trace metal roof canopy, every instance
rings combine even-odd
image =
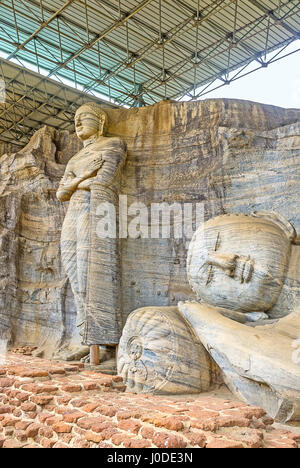
[[[137,106],[152,104],[163,99],[175,99],[187,95],[194,100],[205,94],[214,82],[219,87],[218,79],[224,85],[248,73],[248,65],[255,60],[259,69],[280,58],[289,44],[300,37],[300,0],[82,0],[0,0],[0,49],[8,54],[7,61],[16,60],[26,68],[26,62],[35,65],[39,71],[47,71],[49,78],[70,80],[79,85],[87,92],[98,92],[120,105]],[[268,53],[280,49],[272,59],[266,57]],[[13,118],[13,112],[6,113],[6,118]],[[12,80],[7,87],[8,93],[13,85]],[[5,69],[8,64],[0,59]],[[233,70],[239,70],[232,76]],[[19,125],[16,118],[14,125]],[[34,86],[31,91],[34,95]]]
[[[120,107],[111,103],[81,92],[75,89],[26,69],[8,61],[4,60],[0,60],[0,79],[4,79],[6,87],[5,94],[5,103],[0,105],[0,140],[21,146],[25,145],[36,130],[42,126],[47,125],[56,129],[74,131],[74,115],[78,107],[84,103],[93,101],[105,107]]]

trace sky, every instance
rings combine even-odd
[[[208,94],[203,98],[231,98],[242,99],[289,108],[300,108],[300,50],[289,56],[253,73],[217,90]],[[285,50],[284,54],[300,49],[300,40],[296,40]],[[274,56],[276,51],[266,57]],[[259,64],[254,64],[255,67]]]
[[[247,76],[241,78],[227,86],[222,87],[205,95],[200,99],[213,98],[231,98],[242,99],[289,108],[300,108],[300,40],[296,40],[283,52],[286,54],[298,50],[298,51],[270,65],[269,67],[258,70]],[[62,80],[65,84],[75,87],[75,84],[67,80]],[[108,99],[99,93],[92,93],[97,97]],[[0,51],[0,57],[6,58],[7,54]],[[258,65],[256,62],[249,66],[250,70]],[[273,56],[278,52],[274,52],[266,58]],[[28,64],[28,67],[36,71],[34,67]],[[185,96],[182,100],[189,100]],[[44,71],[45,76],[48,73]],[[222,82],[216,82],[217,84]]]

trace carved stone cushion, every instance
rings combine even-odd
[[[271,213],[259,213],[248,216],[232,214],[217,217],[208,221],[196,231],[189,247],[187,266],[188,279],[192,288],[200,299],[209,304],[216,306],[244,312],[267,311],[273,307],[277,301],[283,286],[290,258],[291,242],[295,237],[295,232],[292,226],[286,220]]]
[[[187,323],[181,315],[176,307],[146,307],[135,311],[131,313],[124,328],[119,346],[118,357],[118,374],[122,376],[128,391],[140,393],[169,394],[196,393],[209,390],[211,378],[211,369],[212,363],[208,353],[197,339]]]

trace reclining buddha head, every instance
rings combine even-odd
[[[262,212],[249,215],[238,215],[234,214],[224,215],[211,219],[196,231],[190,244],[188,254],[187,267],[188,279],[192,288],[196,293],[199,299],[211,305],[244,312],[268,312],[276,303],[283,287],[288,267],[292,242],[296,236],[293,226],[282,217],[273,213]]]

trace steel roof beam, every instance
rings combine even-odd
[[[15,51],[11,54],[9,56],[7,59],[10,60],[17,54],[20,49],[22,49],[32,40],[45,28],[55,19],[71,4],[75,1],[73,0],[67,0],[65,4],[59,9],[46,21],[42,22],[40,27],[33,32],[23,43],[18,45]]]
[[[296,31],[291,27],[283,20],[276,16],[273,10],[269,10],[258,1],[256,0],[248,0],[249,4],[250,3],[261,11],[268,15],[275,23],[280,25],[288,32],[294,36],[299,38],[299,32]],[[279,7],[274,10],[276,11]],[[290,3],[292,2],[287,2]]]
[[[127,16],[117,21],[111,26],[104,31],[96,38],[91,41],[76,52],[70,57],[57,67],[49,73],[49,77],[58,72],[60,69],[65,67],[69,63],[84,53],[84,52],[92,47],[116,29],[125,23],[133,16],[142,10],[146,6],[154,0],[144,0],[128,13]]]

